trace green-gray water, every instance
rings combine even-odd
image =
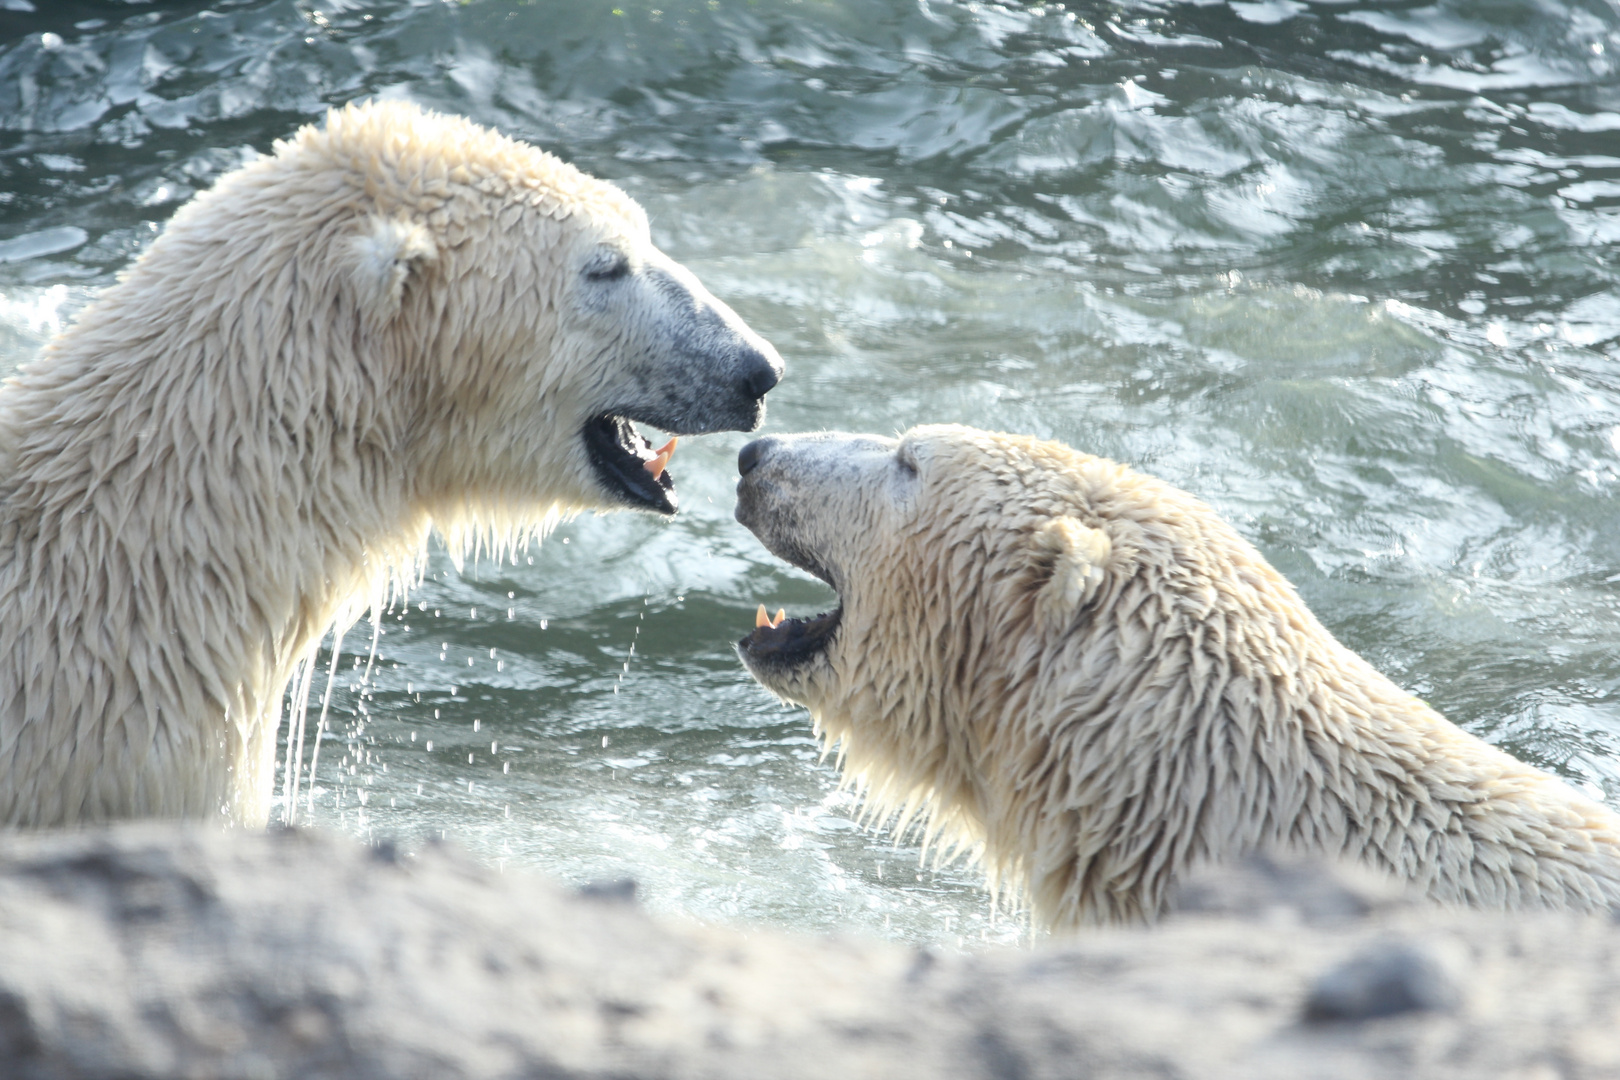
[[[12,367],[135,255],[184,198],[336,102],[399,95],[501,127],[621,184],[650,210],[657,240],[779,347],[789,363],[766,429],[896,430],[917,422],[958,421],[1055,437],[1155,472],[1213,502],[1292,579],[1331,630],[1465,727],[1577,782],[1620,796],[1620,310],[1613,253],[1620,236],[1620,11],[1598,0],[1011,4],[902,0],[472,0],[175,3],[0,1],[0,368]],[[807,928],[851,928],[938,942],[1015,938],[1018,924],[993,913],[972,869],[919,867],[917,849],[862,830],[800,714],[753,687],[730,651],[760,601],[802,613],[827,606],[827,590],[770,559],[730,517],[737,435],[684,441],[675,462],[685,509],[672,524],[628,515],[578,520],[510,566],[434,563],[408,611],[389,614],[370,697],[359,701],[349,650],[367,651],[366,627],[350,632],[313,819],[364,836],[450,833],[486,856],[574,881],[632,875],[653,908]]]

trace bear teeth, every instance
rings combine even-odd
[[[589,458],[602,485],[631,505],[665,514],[674,514],[677,506],[673,473],[667,468],[678,440],[674,438],[657,450],[635,427],[634,423],[623,415],[608,413],[597,416],[585,424],[581,432]]]
[[[653,458],[644,462],[643,467],[651,474],[653,479],[657,480],[661,477],[671,458],[678,442],[678,437],[672,437],[667,444],[656,451]]]
[[[841,622],[842,607],[812,617],[788,618],[784,609],[779,609],[773,618],[762,604],[756,609],[754,629],[737,643],[746,661],[776,666],[791,666],[803,663],[826,648]]]

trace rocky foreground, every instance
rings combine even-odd
[[[1620,929],[1608,919],[1436,913],[1350,872],[1259,864],[1203,878],[1183,895],[1183,911],[1154,930],[1097,932],[1033,949],[947,956],[864,940],[802,938],[652,920],[619,888],[567,892],[536,878],[498,874],[443,846],[413,857],[302,831],[250,835],[141,825],[107,832],[9,837],[0,842],[0,1078],[61,1078],[611,1078],[1184,1078],[1611,1078],[1620,1076]]]

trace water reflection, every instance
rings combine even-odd
[[[1214,502],[1295,581],[1328,625],[1404,685],[1518,755],[1616,794],[1620,619],[1620,368],[1613,246],[1620,237],[1620,128],[1614,63],[1620,19],[1608,5],[1308,2],[1009,4],[903,0],[711,2],[232,2],[141,6],[38,0],[35,12],[0,11],[0,363],[14,364],[133,257],[183,199],[336,101],[398,94],[495,124],[621,183],[649,208],[658,240],[788,356],[791,376],[774,394],[770,428],[892,429],[942,419],[1051,435],[1156,471]],[[917,851],[862,831],[797,715],[748,684],[729,651],[757,603],[819,610],[826,591],[769,559],[729,517],[736,436],[682,443],[683,515],[672,524],[625,516],[578,521],[513,565],[454,568],[438,557],[410,609],[387,615],[375,685],[362,691],[348,653],[317,787],[316,819],[361,833],[454,831],[487,855],[580,880],[634,874],[658,908],[943,941],[1016,935],[1016,924],[993,918],[971,870],[919,871]]]

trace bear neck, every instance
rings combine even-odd
[[[11,669],[0,680],[0,822],[41,825],[127,816],[214,817],[261,825],[267,817],[282,695],[296,663],[313,652],[327,629],[353,619],[419,556],[430,524],[413,499],[399,435],[409,419],[390,409],[392,388],[350,337],[311,329],[353,323],[325,282],[298,282],[296,258],[247,269],[173,253],[181,239],[172,231],[0,394],[0,656]],[[34,753],[41,764],[22,780],[5,756]]]
[[[981,739],[980,783],[988,858],[994,873],[1022,881],[1039,918],[1056,926],[1149,921],[1163,913],[1188,869],[1269,850],[1349,859],[1399,878],[1439,902],[1508,909],[1547,906],[1595,909],[1620,902],[1620,817],[1556,780],[1461,730],[1336,641],[1273,570],[1248,574],[1259,607],[1204,610],[1182,618],[1164,590],[1138,582],[1114,599],[1109,614],[1050,661],[1001,686],[998,706],[980,700],[972,713],[1025,733],[1015,741]]]

